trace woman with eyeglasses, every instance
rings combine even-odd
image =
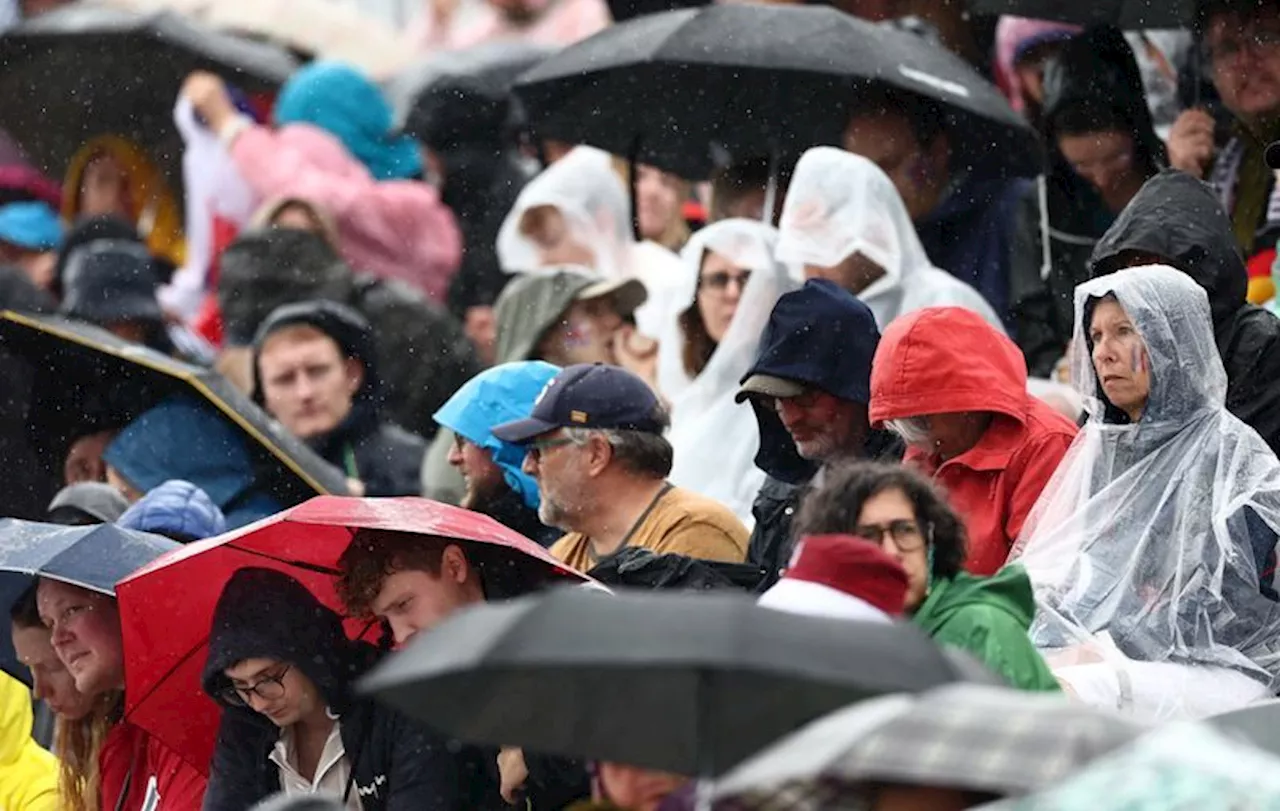
[[[671,403],[672,427],[668,437],[676,451],[670,481],[726,504],[749,527],[754,523],[750,507],[766,476],[753,464],[760,440],[753,411],[734,402],[739,383],[754,361],[762,333],[778,297],[798,286],[784,265],[774,259],[778,231],[757,221],[730,219],[711,224],[694,235],[683,252],[684,275],[659,348],[658,377],[659,392]]]
[[[391,710],[354,696],[353,683],[376,663],[380,652],[371,645],[347,639],[340,616],[325,606],[298,581],[274,569],[248,568],[237,571],[225,586],[215,611],[202,680],[205,691],[224,707],[203,807],[207,811],[242,811],[279,792],[290,795],[326,794],[340,799],[344,808],[362,811],[389,809],[447,810],[478,807],[466,794],[474,780],[449,752],[447,742]]]
[[[966,526],[947,504],[941,493],[919,473],[904,467],[862,461],[833,469],[802,503],[795,529],[797,537],[816,535],[851,535],[879,546],[901,563],[907,574],[906,615],[938,643],[966,650],[1008,681],[1011,686],[1026,690],[1058,691],[1059,684],[1031,641],[1027,633],[1035,610],[1032,584],[1020,566],[1007,566],[988,578],[965,573]]]

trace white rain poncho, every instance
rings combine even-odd
[[[591,253],[590,269],[607,278],[637,278],[645,285],[649,295],[646,303],[635,312],[639,331],[658,340],[682,270],[677,255],[651,241],[637,243],[633,237],[628,191],[612,165],[612,155],[591,147],[579,146],[535,177],[524,187],[500,228],[496,246],[499,264],[506,273],[536,272],[544,267],[563,266],[563,260],[546,260],[540,247],[520,230],[526,213],[538,207],[552,207],[562,215],[568,238]]]
[[[1206,715],[1244,704],[1268,691],[1280,666],[1280,605],[1260,595],[1260,570],[1274,546],[1280,526],[1280,462],[1256,432],[1225,409],[1226,375],[1215,343],[1207,295],[1187,275],[1166,267],[1145,267],[1098,278],[1076,288],[1072,374],[1090,417],[1031,513],[1012,556],[1025,566],[1036,588],[1038,612],[1030,633],[1056,674],[1088,702],[1117,706],[1149,719]],[[1113,293],[1144,341],[1149,356],[1150,392],[1142,417],[1131,425],[1101,394],[1087,336],[1093,300]]]
[[[753,363],[762,334],[778,297],[797,286],[784,266],[773,258],[778,233],[771,227],[753,220],[731,219],[712,224],[695,234],[682,252],[683,276],[660,343],[658,373],[659,390],[671,405],[672,423],[668,436],[676,453],[670,479],[674,484],[698,492],[729,507],[750,528],[754,521],[750,508],[766,476],[753,462],[759,446],[759,431],[753,409],[733,401],[741,380]],[[703,371],[694,380],[684,371],[683,354],[686,338],[678,320],[682,311],[696,306],[697,283],[706,251],[718,253],[751,273],[729,327]]]
[[[818,147],[808,150],[796,165],[781,217],[778,259],[786,264],[834,267],[856,252],[881,266],[886,274],[857,295],[871,309],[881,330],[900,315],[929,306],[961,306],[975,311],[1003,332],[1004,328],[992,307],[976,290],[930,263],[907,211],[892,181],[871,160],[833,147]]]

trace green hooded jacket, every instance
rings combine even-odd
[[[1036,691],[1058,691],[1059,684],[1029,638],[1028,631],[1034,610],[1034,596],[1030,580],[1021,566],[1012,563],[990,577],[976,577],[962,572],[952,579],[935,581],[924,602],[911,620],[937,642],[967,651],[1018,689]]]

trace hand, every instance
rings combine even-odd
[[[345,482],[348,490],[348,494],[353,497],[363,497],[366,492],[363,482],[359,479],[348,477]]]
[[[1191,109],[1183,112],[1176,120],[1170,132],[1167,145],[1170,165],[1175,168],[1199,178],[1204,177],[1215,154],[1214,133],[1217,124],[1210,114],[1200,109]]]
[[[503,748],[497,758],[501,779],[501,795],[506,802],[511,805],[518,805],[521,799],[519,795],[528,777],[527,767],[525,763],[522,750],[518,748]]]
[[[187,76],[180,93],[191,102],[196,112],[207,122],[209,129],[216,133],[220,131],[223,125],[238,113],[231,99],[224,82],[220,77],[206,71],[196,71]]]
[[[627,324],[619,328],[612,336],[612,347],[617,365],[642,378],[656,391],[657,342],[643,335],[633,325]]]

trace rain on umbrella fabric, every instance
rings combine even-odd
[[[126,667],[126,718],[162,740],[195,768],[206,772],[213,751],[220,710],[200,689],[200,673],[207,657],[207,638],[218,598],[234,571],[247,567],[274,568],[293,576],[329,607],[343,614],[334,586],[339,559],[359,529],[403,532],[457,540],[480,568],[486,583],[519,580],[522,587],[535,588],[549,582],[586,582],[586,577],[560,564],[536,543],[479,513],[419,498],[388,499],[320,497],[234,532],[186,546],[127,577],[118,587]],[[381,628],[366,621],[347,620],[350,636],[376,639]]]
[[[35,316],[0,311],[0,347],[29,362],[33,381],[28,430],[46,464],[60,472],[67,445],[77,431],[119,427],[172,395],[187,392],[208,403],[246,435],[256,464],[255,478],[282,503],[292,505],[318,494],[347,492],[344,476],[289,433],[216,372],[190,365],[120,338],[91,325],[54,316]]]
[[[181,548],[178,543],[156,535],[117,527],[112,524],[72,527],[11,519],[0,519],[0,604],[6,612],[39,577],[51,578],[104,594],[113,595],[116,582],[166,553]],[[31,683],[30,673],[18,661],[12,645],[11,635],[7,631],[0,634],[0,669],[27,684]]]
[[[613,596],[586,589],[559,589],[548,594],[470,608],[418,638],[366,676],[361,688],[407,714],[467,742],[524,747],[549,754],[612,761],[691,776],[715,777],[795,727],[852,702],[888,692],[918,691],[963,679],[996,684],[996,678],[965,655],[938,647],[914,626],[847,622],[792,615],[759,607],[746,594],[632,593]]]
[[[117,134],[142,144],[174,183],[180,176],[181,141],[172,121],[173,102],[185,77],[194,70],[212,70],[251,93],[276,89],[298,65],[284,48],[223,34],[169,12],[137,13],[80,2],[41,15],[0,35],[0,89],[0,127],[14,136],[37,167],[60,178],[74,152],[95,135]]]
[[[728,4],[660,13],[618,24],[557,53],[521,77],[515,88],[540,136],[591,145],[627,157],[638,146],[638,159],[688,179],[706,178],[718,163],[774,155],[783,160],[794,159],[811,146],[838,142],[849,112],[848,99],[859,86],[879,85],[929,98],[946,112],[958,167],[983,175],[1033,176],[1040,172],[1043,158],[1037,135],[990,83],[956,55],[916,36],[858,19],[829,7],[755,4]]]

